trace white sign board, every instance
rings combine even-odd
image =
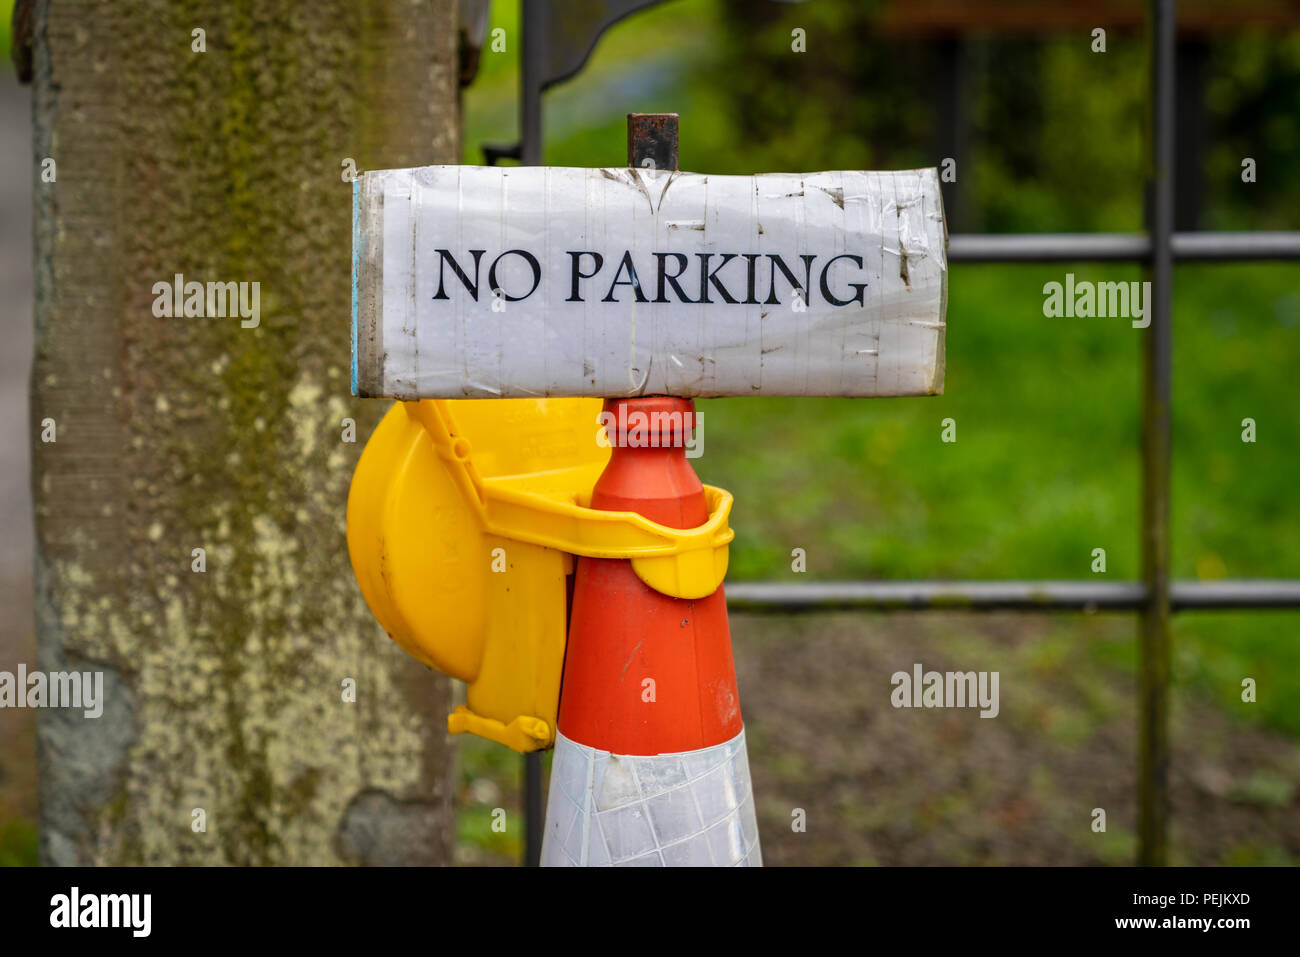
[[[936,170],[721,176],[640,169],[434,166],[364,173],[354,185],[353,314],[353,390],[357,395],[414,398],[671,395],[683,397],[731,395],[869,396],[938,394],[943,388],[946,287],[946,233]]]

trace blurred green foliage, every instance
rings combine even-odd
[[[0,820],[0,867],[25,866],[36,866],[38,862],[38,837],[36,828],[33,823],[17,817],[12,817],[6,820]]]
[[[523,814],[520,798],[522,787],[521,759],[518,754],[494,742],[466,734],[456,738],[459,763],[456,798],[457,814],[457,855],[460,863],[509,865],[518,863],[523,853]],[[506,813],[504,818],[493,817],[498,808]]]
[[[1089,578],[1094,547],[1107,549],[1106,579],[1139,577],[1140,334],[1125,321],[1043,317],[1043,284],[1072,270],[1080,280],[1137,280],[1135,266],[956,266],[951,270],[945,396],[877,401],[818,399],[710,400],[699,404],[707,424],[700,474],[736,493],[731,580],[791,578],[790,548],[807,548],[809,578]],[[721,173],[935,165],[931,77],[945,51],[931,43],[884,34],[872,25],[878,3],[674,0],[631,17],[605,35],[582,74],[544,95],[545,163],[581,166],[624,164],[626,112],[679,111],[682,168]],[[1285,533],[1300,516],[1294,493],[1300,432],[1292,381],[1300,352],[1300,266],[1180,266],[1176,284],[1173,532],[1177,578],[1300,577],[1300,536]],[[1035,38],[973,35],[969,72],[973,162],[969,228],[991,231],[1140,230],[1147,65],[1142,35],[1111,33],[1106,54],[1093,54],[1086,32]],[[1295,228],[1297,180],[1278,174],[1300,166],[1300,36],[1243,32],[1213,39],[1208,100],[1216,135],[1208,152],[1205,220],[1218,228]],[[1300,732],[1300,614],[1210,614],[1177,617],[1177,675],[1200,684],[1234,712]],[[481,144],[517,138],[517,8],[496,2],[493,25],[506,29],[507,52],[484,52],[482,72],[465,96],[465,162],[481,162]],[[1261,683],[1257,706],[1239,701],[1243,675]],[[1240,157],[1256,157],[1261,181],[1241,183]],[[1260,440],[1243,444],[1241,419],[1255,418]],[[958,442],[940,443],[940,422],[956,420]],[[793,28],[806,30],[807,54],[791,53]]]
[[[12,66],[9,64],[12,26],[12,15],[14,0],[0,0],[0,54],[6,69],[12,70]]]
[[[670,0],[620,23],[604,37],[581,74],[545,94],[546,163],[553,165],[618,165],[624,161],[624,114],[672,109],[682,115],[681,167],[720,173],[931,166],[939,163],[935,89],[953,49],[929,38],[887,32],[876,23],[881,0],[826,0],[795,4],[758,0]],[[1111,30],[1106,54],[1091,53],[1089,30],[1025,36],[974,32],[966,39],[964,96],[971,133],[970,159],[957,173],[971,219],[964,228],[989,232],[1140,230],[1148,68],[1143,34]],[[1211,39],[1206,100],[1210,125],[1203,227],[1227,229],[1294,228],[1291,211],[1300,206],[1300,182],[1287,173],[1300,167],[1300,34],[1244,28]],[[481,143],[517,139],[518,5],[494,3],[492,26],[506,30],[507,52],[484,50],[480,74],[465,97],[465,162],[481,163]],[[1241,160],[1248,155],[1258,162],[1258,183],[1241,183]],[[792,53],[792,31],[805,30],[808,53]]]
[[[807,549],[809,578],[1138,578],[1140,573],[1140,335],[1124,320],[1044,318],[1042,286],[1069,271],[1096,282],[1141,279],[1135,266],[1073,266],[955,266],[950,273],[946,393],[938,398],[885,400],[761,399],[704,401],[704,457],[694,463],[705,480],[735,492],[730,580],[792,580],[790,549]],[[876,0],[780,4],[762,0],[673,0],[627,19],[604,37],[581,74],[544,95],[545,162],[552,166],[624,165],[626,112],[680,112],[681,168],[718,173],[938,166],[934,78],[952,49],[876,29]],[[1300,354],[1300,265],[1180,266],[1176,281],[1173,527],[1174,573],[1177,578],[1300,577],[1296,458],[1300,440],[1293,380]],[[975,33],[966,47],[971,159],[957,170],[970,232],[1141,230],[1148,67],[1143,35],[1111,32],[1105,55],[1091,53],[1089,31],[1028,37]],[[1201,226],[1222,229],[1299,228],[1300,180],[1285,174],[1300,167],[1300,35],[1245,31],[1212,38],[1207,99],[1211,119]],[[1243,721],[1267,723],[1300,737],[1300,613],[1187,613],[1175,617],[1175,676]],[[481,163],[481,143],[517,140],[517,5],[496,2],[492,26],[506,29],[507,52],[484,51],[482,73],[465,95],[464,162]],[[1133,675],[1137,658],[1132,643],[1089,642],[1086,654],[1099,665]],[[1067,619],[1038,649],[1045,668],[1078,633]],[[1241,158],[1257,159],[1259,182],[1241,183]],[[1241,678],[1257,679],[1258,703],[1241,702]],[[1131,836],[1115,835],[1115,860],[1131,859]],[[940,443],[941,420],[957,421],[957,443]],[[1258,442],[1241,442],[1242,418],[1256,419]],[[1106,573],[1093,575],[1092,549],[1106,548]],[[790,51],[795,27],[806,30],[807,54]],[[1104,683],[1096,682],[1097,708],[1112,709]],[[1272,801],[1276,787],[1250,791]]]

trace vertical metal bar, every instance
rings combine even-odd
[[[1144,344],[1143,441],[1143,573],[1149,596],[1143,612],[1140,646],[1139,702],[1138,859],[1140,865],[1164,865],[1167,860],[1168,779],[1169,760],[1168,697],[1170,674],[1170,597],[1169,593],[1171,436],[1171,372],[1175,132],[1175,0],[1151,0],[1150,49],[1151,64],[1149,175],[1146,211],[1152,246],[1148,275],[1152,286]]]
[[[541,165],[542,148],[541,94],[548,48],[549,0],[528,0],[522,3],[521,86],[520,91],[522,166]]]
[[[971,48],[972,40],[968,34],[959,32],[944,35],[936,42],[937,60],[930,96],[931,108],[935,113],[932,165],[941,166],[947,158],[954,158],[961,178],[953,183],[941,182],[945,218],[950,233],[968,232],[972,226],[970,217],[973,174],[970,147],[972,142],[970,121],[974,96],[974,58]]]
[[[520,159],[523,166],[541,165],[542,147],[541,93],[548,45],[549,0],[526,0],[521,2],[522,26],[520,96],[521,148]],[[540,865],[544,807],[541,753],[533,752],[523,756],[525,821],[524,866],[535,867]]]
[[[524,866],[535,867],[540,865],[542,838],[544,825],[543,816],[543,805],[542,756],[541,752],[534,751],[523,755],[525,811],[525,835]]]

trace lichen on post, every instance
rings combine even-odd
[[[458,153],[456,4],[450,0],[400,6],[377,0],[208,5],[180,0],[40,1],[34,9],[33,51],[36,193],[37,349],[32,379],[39,669],[102,671],[105,702],[100,718],[50,708],[40,714],[41,857],[48,864],[249,864],[442,863],[451,859],[450,753],[442,717],[450,708],[448,686],[391,644],[367,612],[348,565],[343,514],[352,467],[385,404],[350,396],[351,170],[456,162]],[[159,284],[180,285],[179,310],[165,308]],[[39,180],[46,156],[58,163],[54,182]],[[45,419],[56,422],[56,442],[40,441]]]

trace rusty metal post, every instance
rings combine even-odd
[[[678,114],[674,113],[656,114],[627,114],[627,160],[629,167],[642,168],[678,170]]]

